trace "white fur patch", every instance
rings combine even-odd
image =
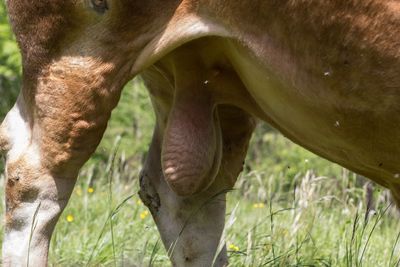
[[[23,154],[32,166],[40,166],[40,158],[41,160],[39,149],[36,144],[32,142],[32,131],[28,121],[25,120],[23,114],[21,110],[20,105],[24,104],[18,103],[10,110],[1,126],[4,137],[8,140],[10,149],[7,154],[7,162],[9,163],[17,161]]]
[[[47,226],[49,222],[54,223],[54,218],[64,209],[58,203],[50,200],[45,200],[32,203],[24,203],[13,212],[13,220],[16,222],[14,228],[6,228],[3,244],[3,264],[6,266],[27,266],[28,258],[29,256],[29,266],[46,266],[49,242],[51,237],[48,232],[44,230]]]
[[[8,113],[2,126],[5,129],[4,132],[10,143],[11,150],[8,152],[7,156],[8,160],[13,161],[17,159],[21,154],[25,152],[30,143],[31,139],[31,133],[30,128],[27,121],[23,119],[20,109],[17,103]]]

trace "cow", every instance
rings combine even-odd
[[[54,227],[70,196],[79,170],[96,148],[101,139],[111,112],[118,102],[123,86],[135,76],[141,75],[147,85],[156,116],[154,134],[140,179],[140,196],[151,212],[174,266],[227,266],[226,247],[218,248],[224,226],[225,197],[241,170],[256,118],[269,123],[294,142],[321,156],[369,178],[391,190],[396,201],[400,199],[400,1],[396,0],[139,0],[7,0],[8,12],[23,57],[23,79],[21,91],[15,105],[7,115],[0,128],[0,149],[6,156],[6,215],[3,257],[3,266],[46,266],[49,244]]]

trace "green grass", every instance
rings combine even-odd
[[[397,241],[400,230],[397,212],[394,208],[388,206],[387,193],[377,188],[376,196],[378,212],[365,221],[365,207],[363,200],[363,190],[347,187],[356,181],[356,176],[344,170],[341,177],[318,177],[313,170],[309,169],[304,174],[300,172],[289,185],[285,179],[265,171],[252,171],[243,173],[239,178],[236,188],[229,194],[228,201],[227,226],[225,238],[228,247],[231,266],[397,266],[400,255],[400,246]],[[171,266],[160,241],[158,232],[146,208],[141,202],[137,194],[139,168],[132,167],[118,156],[115,160],[111,157],[94,178],[94,165],[87,165],[82,172],[69,204],[61,217],[52,240],[50,251],[50,266]],[[304,168],[309,167],[309,163],[304,162]]]
[[[362,202],[355,202],[355,197],[361,198],[362,191],[347,190],[341,191],[340,185],[347,183],[336,178],[318,177],[310,170],[303,176],[298,176],[289,190],[276,191],[271,188],[285,188],[276,177],[257,171],[253,171],[240,176],[236,189],[228,195],[228,205],[226,238],[231,266],[396,266],[400,256],[400,247],[396,243],[400,229],[396,212],[392,208],[386,209],[388,204],[387,200],[380,200],[378,212],[365,221],[365,208]],[[89,185],[92,178],[92,169],[89,165],[82,173],[69,205],[61,217],[53,238],[50,251],[50,261],[52,266],[170,266],[156,228],[146,208],[138,199],[138,169],[122,168],[125,163],[117,159],[110,184],[106,177],[111,171],[109,166],[94,184]],[[383,198],[385,193],[381,192],[379,197]],[[354,179],[343,176],[342,179]]]

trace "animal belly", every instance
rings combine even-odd
[[[279,69],[270,67],[245,49],[231,43],[227,49],[232,64],[249,92],[265,115],[262,119],[269,122],[291,140],[319,155],[366,176],[385,186],[389,186],[389,183],[397,183],[396,179],[400,170],[400,162],[399,158],[400,146],[398,120],[390,120],[384,117],[384,111],[380,114],[374,113],[373,106],[367,108],[359,106],[355,100],[354,105],[348,104],[332,90],[323,88],[324,84],[324,76],[329,74],[321,72],[321,79],[303,74],[302,78],[295,66],[281,70],[287,73],[287,77],[283,78],[276,74]]]

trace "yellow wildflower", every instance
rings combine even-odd
[[[89,194],[90,194],[94,193],[94,189],[95,188],[89,187],[87,191]]]
[[[253,206],[253,208],[264,208],[265,206],[265,204],[263,203],[255,203]]]
[[[70,223],[74,221],[74,216],[70,214],[71,215],[67,215],[66,219],[68,223],[69,222]]]
[[[238,252],[240,250],[239,247],[233,244],[230,244],[228,247],[230,251]]]
[[[144,219],[149,215],[149,211],[145,210],[147,211],[143,211],[140,215],[140,218],[143,220]]]

